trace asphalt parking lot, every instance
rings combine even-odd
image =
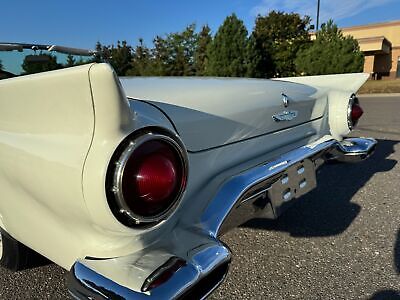
[[[217,299],[400,299],[400,167],[398,163],[400,159],[400,96],[360,97],[365,114],[353,136],[370,136],[376,138],[379,142],[375,155],[367,161],[357,164],[330,164],[321,169],[318,175],[319,187],[301,199],[277,221],[254,220],[227,234],[223,239],[230,247],[233,252],[233,261],[226,281],[210,298]],[[53,264],[15,273],[0,268],[0,299],[64,299],[69,297],[65,286],[67,272]]]

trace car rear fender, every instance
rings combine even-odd
[[[340,140],[351,131],[348,125],[348,104],[352,95],[356,93],[369,77],[369,74],[365,73],[352,73],[350,74],[344,74],[326,75],[312,76],[294,77],[275,79],[273,80],[278,80],[302,84],[310,86],[325,92],[328,95],[329,121],[330,130],[333,137]]]

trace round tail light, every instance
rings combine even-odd
[[[351,113],[351,120],[353,124],[356,124],[362,115],[363,113],[363,111],[361,107],[358,103],[354,103],[352,106]]]
[[[171,195],[176,187],[178,179],[177,176],[177,168],[180,168],[176,164],[175,160],[165,156],[163,153],[156,153],[144,158],[143,162],[140,163],[133,177],[126,180],[126,187],[128,190],[131,186],[135,186],[138,197],[147,203],[152,203],[156,204],[161,203]]]
[[[136,224],[157,222],[167,217],[173,210],[181,196],[185,188],[187,176],[187,158],[182,145],[173,139],[167,136],[152,133],[148,133],[131,141],[126,147],[116,160],[112,178],[112,196],[117,204],[118,213],[124,215]]]
[[[363,110],[360,105],[359,102],[358,98],[353,94],[350,99],[348,109],[348,125],[350,129],[352,129],[357,125],[358,121],[363,114]]]

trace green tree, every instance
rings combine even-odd
[[[275,74],[274,70],[275,66],[271,57],[270,53],[266,49],[266,45],[269,41],[264,41],[256,37],[254,33],[252,33],[249,39],[247,47],[247,54],[246,52],[247,60],[247,72],[246,76],[256,78],[267,78],[271,77]]]
[[[168,75],[175,76],[190,76],[195,74],[194,61],[194,57],[197,46],[198,37],[195,31],[195,24],[190,24],[192,25],[187,26],[184,31],[170,34],[167,37],[167,46],[168,54],[167,65]]]
[[[152,69],[153,75],[160,76],[164,76],[168,75],[168,62],[169,56],[168,45],[166,40],[160,36],[156,36],[156,37],[153,41],[154,46],[151,50],[152,60]]]
[[[144,76],[153,75],[154,71],[152,67],[152,59],[150,49],[145,46],[142,38],[140,38],[139,41],[139,45],[137,45],[133,51],[133,53],[131,63],[131,67],[126,73],[127,76]]]
[[[119,41],[118,40],[115,48],[113,44],[109,50],[110,54],[111,54],[109,58],[109,62],[119,76],[123,76],[127,74],[125,73],[131,68],[132,52],[132,48],[125,40],[121,42]]]
[[[66,63],[66,67],[71,67],[75,65],[76,63],[76,61],[73,55],[69,54],[68,54]]]
[[[208,47],[207,56],[208,58],[205,71],[206,75],[219,76],[224,76],[241,77],[246,75],[246,57],[247,51],[246,51],[248,39],[247,38],[247,30],[242,21],[234,14],[233,14],[225,19],[223,24],[219,28],[213,40]]]
[[[94,60],[96,62],[109,62],[111,56],[110,47],[111,46],[105,46],[103,45],[98,41],[96,44],[95,48],[96,52]]]
[[[198,35],[197,47],[196,48],[194,56],[194,64],[195,72],[197,76],[201,76],[205,75],[205,69],[207,61],[207,50],[209,46],[212,41],[211,32],[211,30],[208,25],[204,25]]]
[[[98,41],[95,48],[97,52],[95,56],[94,61],[99,62],[106,62],[110,64],[114,69],[116,73],[120,76],[124,76],[131,67],[132,53],[132,48],[125,40],[121,41],[117,41],[117,46],[111,45],[107,46],[103,45]]]
[[[297,13],[287,13],[272,11],[266,16],[257,16],[255,23],[255,27],[252,34],[252,54],[255,58],[251,61],[250,67],[251,71],[257,77],[279,77],[292,76],[296,74],[295,59],[298,51],[308,45],[310,39],[308,31],[310,22],[310,18],[306,16],[302,18]]]
[[[357,72],[361,72],[363,69],[364,58],[363,54],[360,50],[357,40],[350,36],[345,37],[331,19],[327,23],[322,25],[320,30],[316,35],[316,39],[309,48],[299,51],[298,55],[295,62],[296,64],[297,71],[303,75],[309,75],[332,74]]]
[[[187,26],[184,31],[168,34],[165,38],[158,36],[153,40],[154,47],[151,51],[152,59],[152,72],[154,75],[165,76],[190,76],[195,74],[194,57],[197,47],[198,35],[195,31],[195,25],[193,24]]]
[[[24,59],[22,64],[22,68],[25,72],[25,74],[30,74],[37,73],[54,70],[61,68],[62,68],[62,65],[57,63],[57,59],[55,56],[47,54],[36,54],[34,55],[27,55]]]

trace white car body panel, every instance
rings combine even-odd
[[[81,243],[77,230],[83,235],[88,234],[88,211],[83,197],[81,176],[86,156],[89,150],[94,128],[93,108],[90,87],[88,83],[88,66],[58,72],[51,72],[0,81],[0,188],[1,192],[0,211],[3,228],[9,232],[17,239],[41,253],[46,253],[49,258],[64,266],[66,261],[72,261],[77,254],[76,245]]]
[[[209,149],[274,132],[322,117],[325,112],[327,99],[325,90],[320,91],[310,86],[283,82],[279,83],[268,80],[228,78],[122,78],[121,82],[127,96],[133,99],[146,100],[163,110],[173,121],[179,134],[185,143],[189,151],[194,152],[203,151]],[[282,112],[284,109],[297,112],[297,117],[290,122],[277,122],[273,120],[272,115]],[[289,102],[287,109],[282,105],[283,94],[287,95]]]

